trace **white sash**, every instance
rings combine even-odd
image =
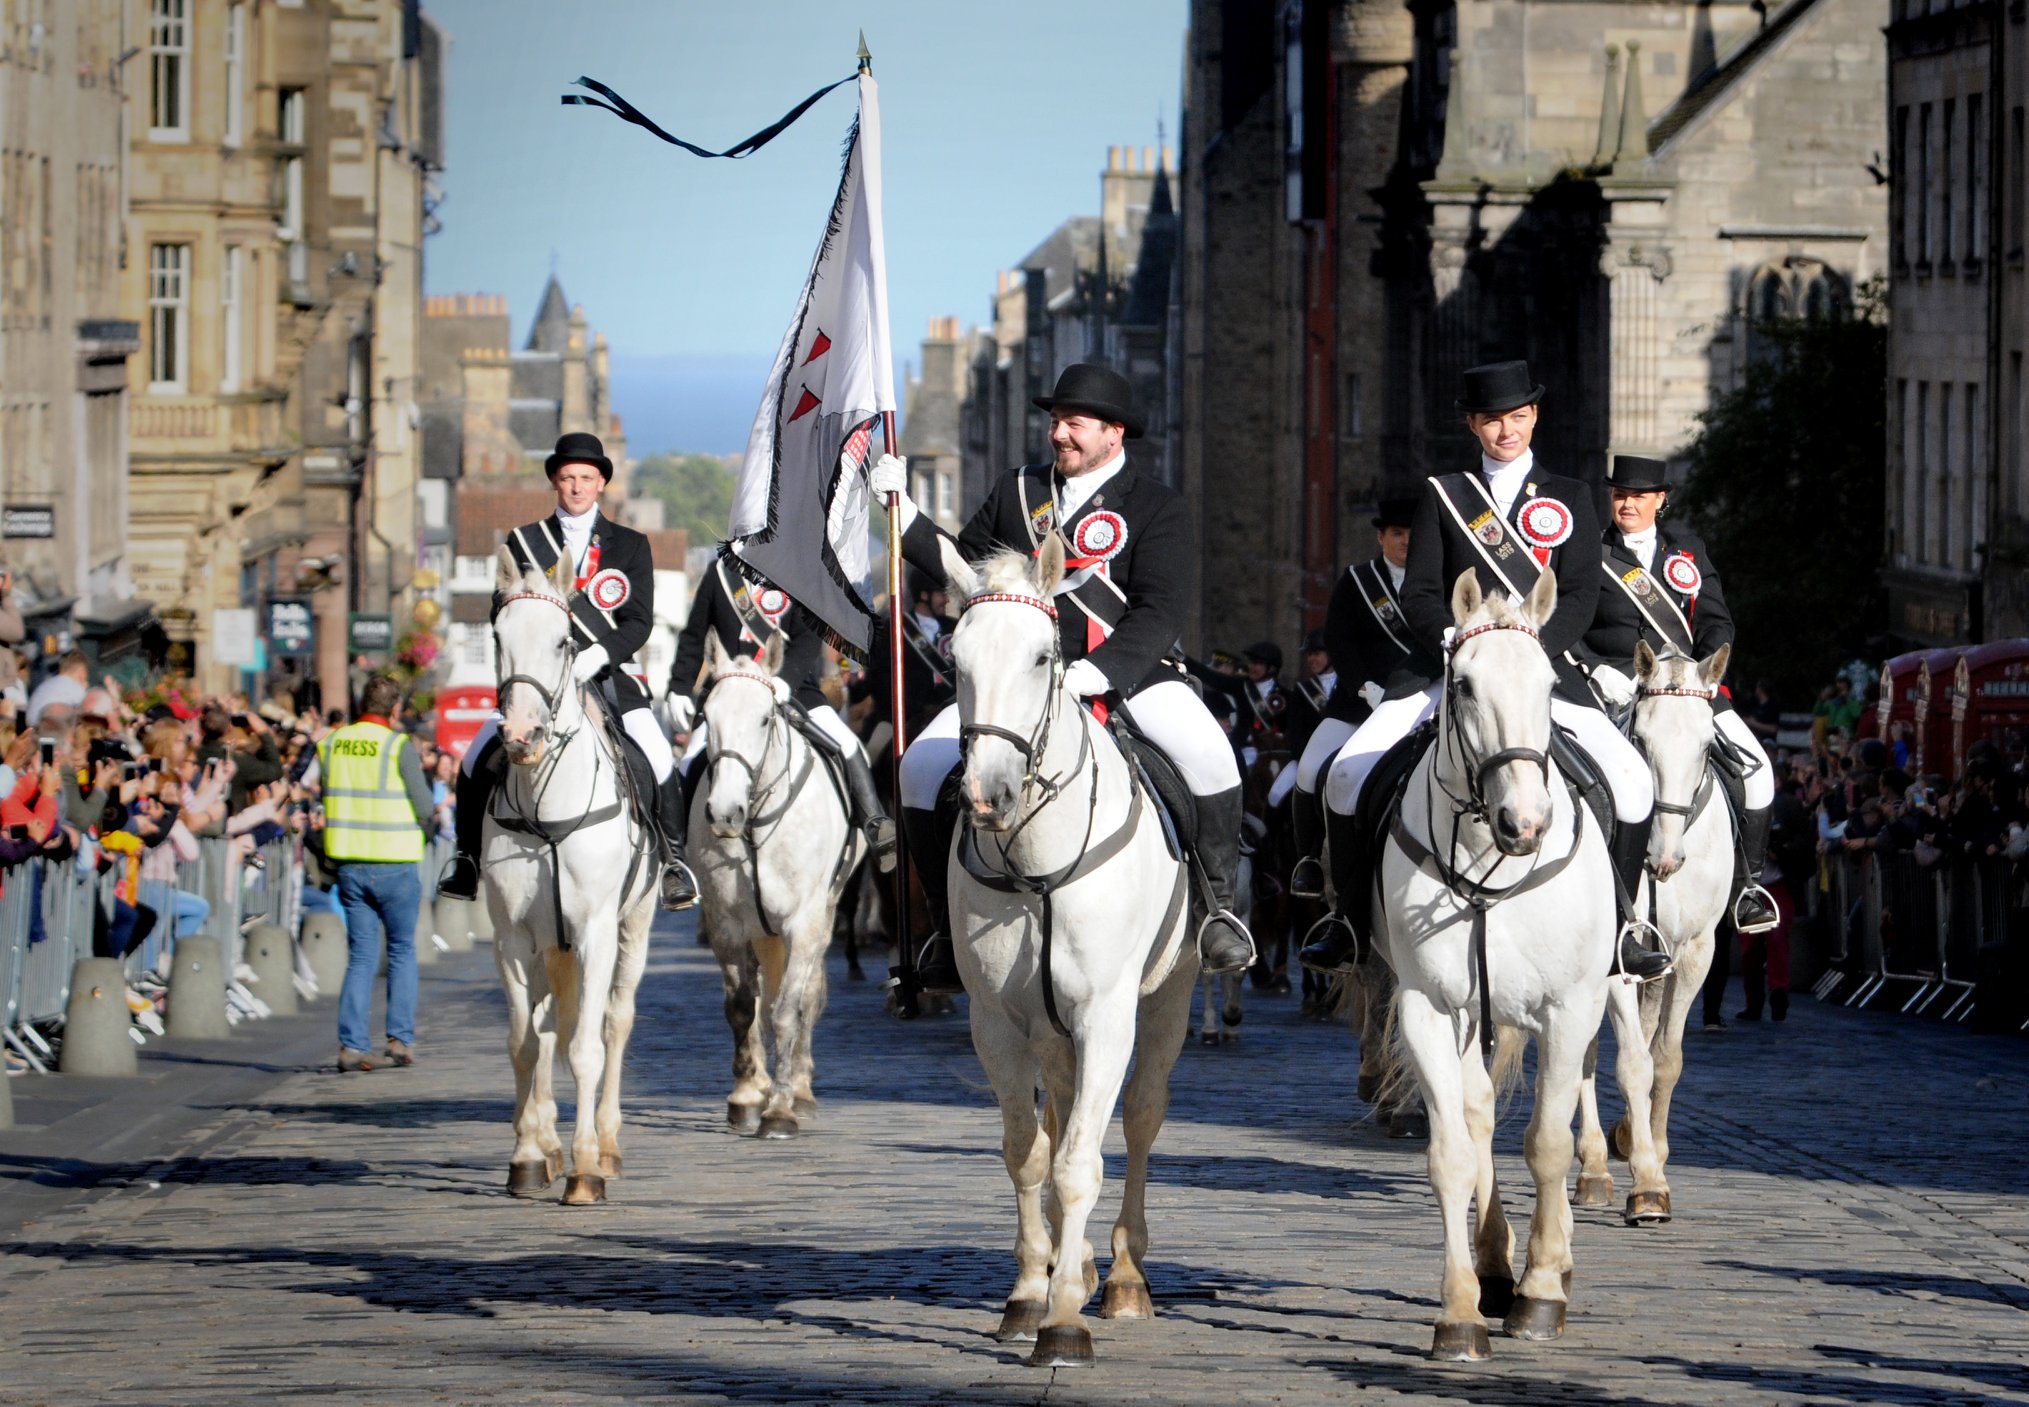
[[[1650,573],[1638,563],[1623,574],[1613,560],[1602,558],[1602,569],[1656,631],[1660,637],[1691,653],[1693,636],[1689,622],[1669,594],[1661,588]],[[1653,606],[1660,606],[1664,614],[1659,616]]]
[[[1378,563],[1368,563],[1371,573],[1382,594],[1381,600],[1374,599],[1363,583],[1359,595],[1378,626],[1397,648],[1406,654],[1414,652],[1390,622],[1391,615],[1395,624],[1407,626],[1401,613],[1399,596],[1385,567]],[[1360,564],[1348,569],[1357,583],[1361,581]]]

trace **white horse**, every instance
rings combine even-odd
[[[1733,893],[1734,840],[1726,803],[1707,763],[1715,731],[1712,704],[1731,655],[1726,645],[1701,662],[1671,650],[1659,658],[1645,642],[1638,644],[1634,661],[1638,692],[1632,732],[1651,762],[1657,798],[1648,859],[1647,892],[1653,893],[1657,922],[1675,961],[1669,974],[1641,987],[1638,998],[1624,982],[1612,983],[1609,1010],[1619,1047],[1646,1049],[1651,1060],[1652,1084],[1630,1089],[1629,1080],[1640,1076],[1623,1059],[1619,1073],[1629,1112],[1614,1128],[1615,1149],[1628,1160],[1634,1184],[1623,1214],[1630,1225],[1669,1221],[1672,1207],[1666,1174],[1669,1110],[1683,1066],[1683,1031],[1714,957],[1716,931]],[[1593,1076],[1597,1047],[1595,1036],[1581,1100],[1579,1205],[1611,1206],[1613,1193]]]
[[[733,1084],[726,1117],[732,1130],[771,1139],[791,1138],[814,1112],[812,1039],[827,996],[825,961],[841,891],[865,849],[834,775],[786,713],[790,690],[777,675],[784,649],[778,634],[759,659],[727,656],[709,633],[705,655],[709,684],[703,708],[707,773],[692,802],[691,838],[705,933],[721,966],[726,1014],[734,1040]],[[763,1023],[774,1040],[774,1078],[770,1074]]]
[[[605,1200],[605,1179],[620,1176],[620,1077],[655,908],[659,876],[654,837],[635,820],[621,795],[619,759],[609,742],[597,696],[574,683],[569,579],[522,571],[503,549],[496,584],[502,599],[494,624],[498,664],[499,734],[509,766],[482,834],[483,875],[509,1017],[509,1051],[516,1072],[516,1145],[509,1165],[509,1191],[522,1197],[541,1194],[564,1169],[551,1071],[557,1039],[565,1041],[576,1087],[576,1126],[564,1202],[579,1206]]]
[[[1508,1334],[1527,1339],[1555,1338],[1563,1332],[1571,1268],[1571,1218],[1565,1181],[1572,1157],[1572,1128],[1586,1049],[1601,1021],[1617,919],[1608,847],[1587,809],[1574,803],[1549,756],[1554,673],[1536,635],[1555,607],[1556,579],[1544,572],[1522,607],[1482,595],[1477,576],[1468,570],[1455,583],[1450,603],[1457,629],[1451,644],[1434,745],[1411,772],[1401,812],[1382,853],[1375,929],[1398,981],[1397,1028],[1429,1109],[1429,1173],[1442,1215],[1445,1265],[1432,1357],[1474,1360],[1492,1355],[1482,1315],[1504,1315]],[[1537,1188],[1525,1276],[1514,1281],[1512,1234],[1501,1208],[1492,1151],[1497,1082],[1519,1070],[1524,1032],[1538,1040],[1538,1080],[1524,1151]],[[1491,1074],[1484,1057],[1493,1040],[1499,1027],[1501,1053]],[[1478,1208],[1477,1235],[1468,1240],[1468,1203]]]
[[[1128,1172],[1100,1314],[1109,1318],[1146,1318],[1154,1312],[1143,1268],[1148,1243],[1144,1199],[1150,1149],[1166,1113],[1169,1077],[1187,1031],[1198,964],[1186,868],[1169,854],[1160,825],[1104,730],[1064,687],[1053,592],[1064,571],[1062,545],[1051,536],[1035,561],[1005,553],[975,570],[945,547],[946,576],[964,604],[953,639],[964,750],[962,788],[971,828],[961,828],[948,863],[957,960],[968,994],[973,1042],[1002,1109],[1004,1158],[1018,1201],[1017,1276],[996,1335],[1004,1341],[1036,1336],[1031,1366],[1092,1362],[1092,1340],[1080,1311],[1098,1283],[1087,1227],[1103,1181],[1101,1146],[1132,1055],[1135,1071],[1124,1092]],[[1040,1122],[1036,1097],[1039,1085],[1047,1098]]]

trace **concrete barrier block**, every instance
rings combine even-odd
[[[197,935],[179,940],[174,953],[168,996],[168,1035],[180,1038],[223,1038],[232,1034],[225,1004],[226,973],[221,946],[217,939]]]
[[[293,944],[286,929],[271,923],[253,925],[244,936],[243,960],[253,972],[256,979],[251,985],[254,995],[262,1000],[276,1016],[295,1014],[298,1008],[294,980],[294,961]]]
[[[11,1093],[12,1078],[0,1072],[0,1130],[14,1128],[14,1117]]]
[[[138,1072],[137,1049],[130,1035],[133,1019],[125,998],[126,983],[122,965],[114,959],[86,958],[74,966],[58,1068],[63,1074],[97,1076],[135,1076]],[[224,985],[220,984],[220,1005],[222,1009]]]
[[[440,951],[432,939],[436,929],[435,906],[426,888],[419,903],[414,936],[414,945],[419,968],[435,965],[439,961]]]
[[[439,898],[433,902],[437,925],[436,931],[445,941],[450,952],[457,953],[471,950],[474,942],[474,911],[477,906],[469,901]]]
[[[350,958],[344,922],[338,915],[326,912],[305,914],[300,939],[304,953],[318,986],[320,999],[337,999]]]

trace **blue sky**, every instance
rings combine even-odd
[[[616,400],[636,453],[682,448],[726,453],[742,447],[771,357],[790,316],[836,185],[841,143],[854,114],[850,87],[831,94],[764,150],[744,160],[698,160],[601,111],[558,104],[581,73],[608,83],[670,132],[716,151],[764,127],[817,87],[851,73],[859,28],[864,27],[881,87],[891,320],[898,359],[911,360],[931,316],[956,314],[967,327],[985,320],[997,270],[1013,266],[1066,216],[1097,211],[1099,177],[1109,144],[1152,145],[1159,121],[1174,145],[1186,0],[861,0],[424,0],[451,37],[442,231],[426,245],[427,291],[506,293],[520,340],[550,268],[614,349]]]

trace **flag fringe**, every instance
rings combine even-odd
[[[802,611],[805,618],[818,627],[826,643],[843,657],[859,665],[870,663],[871,649],[863,649],[845,638],[813,612],[806,610],[798,603],[796,608]],[[730,565],[749,585],[759,588],[782,590],[780,586],[739,556],[731,541],[722,541],[716,548],[717,559]],[[844,581],[827,546],[823,558],[827,569],[854,599],[858,599],[857,589]],[[869,620],[878,620],[877,616],[870,613]]]

